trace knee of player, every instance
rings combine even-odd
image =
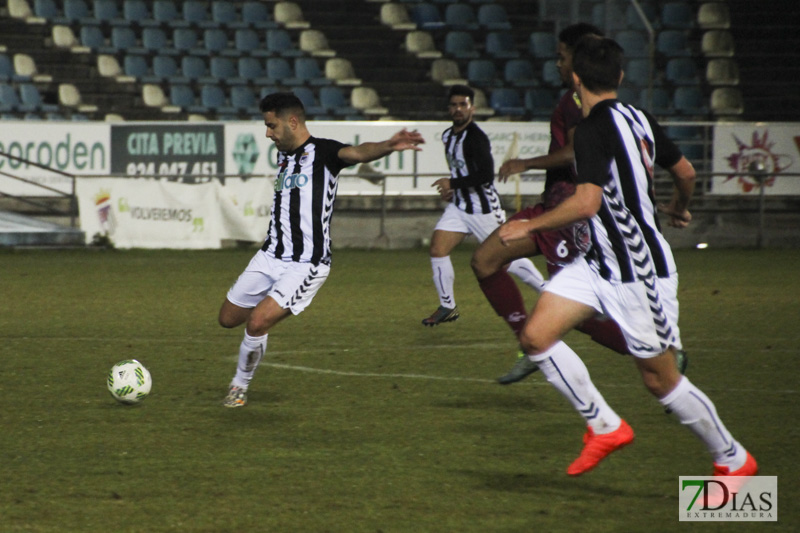
[[[477,279],[481,280],[493,274],[496,270],[489,261],[485,253],[483,253],[480,247],[473,253],[471,260],[470,265]]]
[[[519,335],[519,341],[521,349],[525,354],[532,355],[537,355],[547,350],[553,343],[547,339],[543,338],[539,333],[528,328],[524,328]]]

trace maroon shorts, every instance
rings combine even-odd
[[[587,222],[582,221],[556,231],[539,232],[532,234],[530,238],[536,245],[540,254],[546,258],[548,271],[551,276],[565,265],[570,263],[585,253],[588,249],[590,241],[589,227]],[[542,203],[530,206],[515,214],[509,219],[532,219],[553,208],[574,192],[574,186],[564,183],[565,187],[561,187],[546,199],[547,207]]]

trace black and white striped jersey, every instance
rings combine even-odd
[[[485,132],[472,121],[465,129],[457,133],[450,127],[441,134],[446,156],[451,175],[450,185],[454,193],[452,201],[457,207],[468,214],[488,214],[503,210],[494,183],[494,165],[490,142]]]
[[[278,172],[275,182],[275,188],[269,228],[262,250],[280,260],[316,264],[329,264],[331,255],[330,225],[338,183],[338,173],[349,165],[338,157],[339,150],[347,145],[333,140],[316,138],[312,136],[294,152],[278,152]]]
[[[669,168],[678,162],[683,155],[674,143],[668,139],[655,119],[647,113],[617,100],[606,100],[594,105],[588,117],[577,126],[574,139],[576,165],[579,183],[592,183],[603,188],[603,200],[599,211],[591,220],[591,247],[585,258],[603,278],[613,282],[627,282],[665,277],[677,271],[670,246],[662,234],[656,210],[653,179],[654,163],[664,168]]]

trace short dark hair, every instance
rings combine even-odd
[[[305,120],[305,111],[301,100],[294,94],[290,92],[276,92],[265,96],[260,100],[259,108],[262,113],[273,112],[277,115],[281,115],[287,112],[295,113],[300,120]]]
[[[450,91],[449,89],[448,100],[454,96],[464,96],[469,98],[470,102],[474,103],[474,94],[475,94],[473,89],[465,85],[456,84],[456,85],[451,86]]]
[[[599,36],[604,36],[603,32],[597,26],[587,23],[578,23],[565,28],[558,34],[558,40],[563,43],[572,50],[574,49],[580,39],[586,35],[593,34]]]
[[[582,84],[590,91],[594,93],[609,91],[614,91],[618,89],[622,72],[623,48],[615,41],[609,38],[590,35],[581,39],[576,46],[573,58],[573,71],[580,79]]]

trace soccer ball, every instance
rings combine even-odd
[[[148,370],[138,360],[125,360],[119,362],[112,367],[108,374],[107,383],[108,389],[113,397],[120,402],[126,404],[135,404],[141,402],[150,392],[152,385],[152,379]]]

